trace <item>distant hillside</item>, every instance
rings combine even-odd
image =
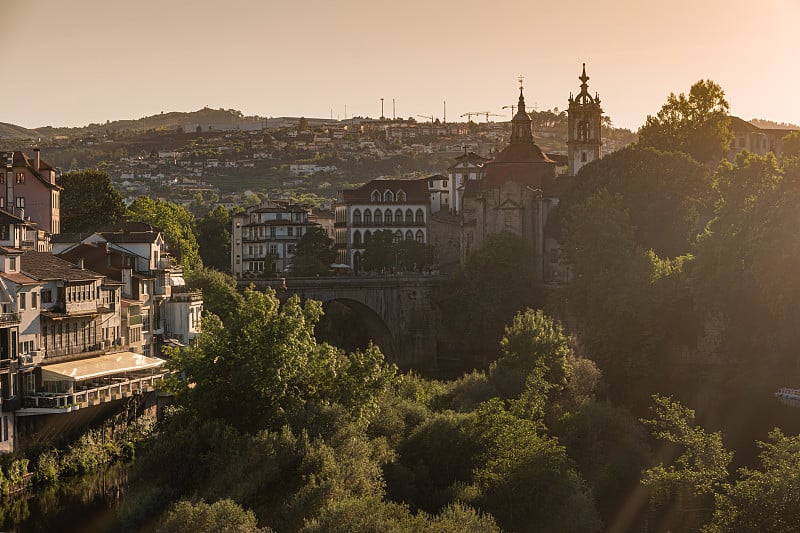
[[[0,122],[0,139],[10,140],[37,138],[42,135],[36,130],[27,129],[16,125]]]
[[[760,128],[765,129],[777,129],[796,130],[800,130],[800,126],[794,124],[781,122],[781,123],[764,119],[752,119],[748,122]]]
[[[173,130],[188,124],[210,124],[231,126],[242,125],[261,120],[258,116],[244,116],[240,111],[232,109],[212,109],[207,107],[193,112],[170,112],[136,119],[109,121],[103,124],[94,123],[81,127],[56,127],[46,126],[31,130],[10,124],[0,123],[0,139],[51,138],[55,136],[71,136],[97,134],[116,132],[124,132],[158,130]]]

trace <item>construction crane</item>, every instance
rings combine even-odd
[[[487,124],[489,121],[489,116],[503,116],[505,115],[491,113],[489,112],[481,112],[480,115],[485,115]]]
[[[423,118],[425,118],[431,121],[432,124],[434,121],[434,116],[416,115],[417,116]]]
[[[512,117],[514,116],[516,111],[515,111],[517,106],[515,105],[506,105],[508,106],[503,106],[502,109],[511,109]]]
[[[467,117],[467,122],[471,122],[473,120],[471,120],[473,115],[480,115],[484,113],[485,112],[466,112],[468,113],[461,114],[460,117],[463,118],[463,117]]]

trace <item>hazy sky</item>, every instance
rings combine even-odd
[[[565,108],[570,91],[577,92],[582,62],[586,62],[592,92],[599,91],[604,109],[616,125],[636,129],[663,104],[670,92],[687,92],[692,83],[706,77],[722,85],[735,116],[800,123],[800,62],[797,58],[800,0],[561,0],[392,0],[225,0],[0,0],[0,68],[4,74],[0,90],[0,121],[33,128],[46,125],[76,126],[172,111],[192,111],[204,107],[235,108],[248,115],[344,118],[354,115],[379,117],[383,96],[386,116],[392,117],[392,98],[396,100],[396,116],[433,115],[441,119],[445,100],[448,122],[469,111],[511,114],[501,107],[517,103],[517,76],[523,75],[527,102],[540,108]]]

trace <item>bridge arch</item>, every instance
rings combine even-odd
[[[323,301],[323,309],[327,314],[334,305],[338,304],[343,306],[350,310],[360,322],[366,327],[367,333],[370,339],[375,345],[379,347],[387,361],[397,364],[399,361],[399,352],[396,340],[389,327],[381,316],[374,310],[363,302],[348,298],[334,298]],[[325,316],[322,316],[321,323],[325,320]]]

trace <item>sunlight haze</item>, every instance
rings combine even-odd
[[[617,126],[637,129],[649,114],[655,114],[671,92],[685,92],[698,79],[711,79],[723,86],[733,115],[800,124],[800,75],[795,67],[795,25],[800,16],[800,4],[795,0],[736,1],[610,2],[435,1],[371,2],[360,0],[291,2],[148,0],[114,3],[96,0],[3,0],[3,31],[0,35],[0,64],[7,75],[1,93],[4,104],[0,121],[31,128],[46,126],[76,126],[174,111],[193,111],[204,107],[238,109],[247,115],[322,117],[380,116],[383,97],[385,116],[392,118],[394,98],[398,117],[425,115],[443,119],[445,101],[448,122],[467,120],[459,116],[475,110],[505,115],[489,117],[496,121],[511,119],[507,105],[516,104],[518,76],[523,75],[528,106],[565,109],[569,93],[578,91],[582,63],[586,62],[590,90],[599,92],[604,110]]]

